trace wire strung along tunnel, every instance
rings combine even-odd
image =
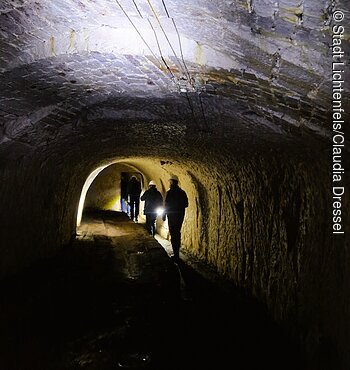
[[[347,127],[340,128],[336,159],[332,150],[332,114],[337,108],[343,122],[349,121],[349,88],[341,84],[341,99],[332,97],[332,13],[338,8],[350,20],[348,1],[240,0],[227,1],[137,0],[62,0],[56,1],[2,0],[0,4],[0,222],[0,271],[1,283],[0,369],[110,369],[115,368],[194,369],[261,369],[349,370],[350,364],[349,192],[341,193],[338,206],[333,206],[332,177],[339,176],[339,189],[349,182]],[[154,180],[164,196],[171,173],[177,175],[190,200],[182,232],[182,263],[173,264],[164,250],[140,225],[132,223],[123,212],[121,182],[123,173],[137,173],[143,179],[144,191],[149,180]],[[338,28],[338,49],[349,53],[349,33]],[[334,234],[333,207],[341,211],[337,230],[345,234]],[[168,238],[166,224],[158,223],[159,241]],[[347,65],[339,74],[342,80],[349,80]]]

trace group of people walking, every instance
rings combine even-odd
[[[138,222],[139,208],[139,204],[140,200],[145,202],[144,209],[144,213],[146,217],[146,227],[149,233],[154,236],[156,232],[156,223],[157,215],[163,214],[162,215],[163,222],[168,218],[168,225],[171,238],[171,242],[175,260],[179,260],[179,255],[181,244],[181,230],[185,214],[185,210],[188,206],[188,198],[186,193],[179,185],[179,180],[176,175],[172,175],[169,180],[169,189],[166,194],[164,202],[164,209],[160,212],[163,206],[163,196],[157,189],[156,183],[153,180],[148,183],[148,188],[141,197],[141,184],[134,175],[129,182],[128,191],[130,211],[130,217],[133,221]]]

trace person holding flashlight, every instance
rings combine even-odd
[[[154,237],[156,232],[156,219],[158,210],[162,207],[163,203],[163,198],[161,194],[156,188],[156,184],[153,180],[149,182],[149,186],[148,188],[141,197],[141,201],[145,201],[144,212],[146,219],[146,227],[149,233]]]

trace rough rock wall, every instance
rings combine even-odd
[[[1,244],[0,277],[16,272],[39,258],[46,257],[52,254],[56,249],[68,243],[70,239],[74,234],[75,221],[77,189],[81,180],[74,171],[56,158],[48,159],[36,153],[29,153],[18,160],[9,160],[2,164],[0,187],[1,226],[0,231]]]
[[[349,260],[348,245],[330,236],[331,194],[329,194],[327,156],[322,154],[321,148],[310,149],[271,142],[269,147],[256,145],[249,148],[243,141],[239,147],[230,139],[211,140],[199,146],[189,142],[185,152],[181,144],[176,150],[163,149],[157,137],[144,150],[139,157],[132,157],[126,148],[121,148],[119,157],[112,146],[104,151],[100,148],[92,150],[90,145],[82,143],[76,150],[51,149],[50,154],[32,150],[21,156],[1,163],[1,178],[5,180],[0,182],[2,218],[1,223],[1,276],[11,273],[40,258],[53,254],[55,250],[68,242],[75,233],[78,202],[84,182],[92,170],[108,161],[120,161],[139,169],[147,181],[154,178],[163,194],[167,190],[169,174],[174,173],[180,177],[181,185],[189,195],[190,204],[183,229],[183,244],[187,251],[216,267],[219,272],[264,302],[274,317],[293,332],[300,336],[316,359],[315,369],[319,369],[319,360],[323,364],[339,362],[339,368],[346,368],[349,339]],[[149,155],[151,148],[156,148],[155,142],[159,144],[153,156]],[[350,225],[348,212],[344,217],[344,223]],[[345,208],[349,210],[349,198],[346,198]],[[328,355],[322,357],[325,347]]]
[[[190,205],[186,212],[182,242],[187,252],[214,266],[220,274],[231,280],[264,303],[274,318],[294,334],[299,337],[313,359],[310,368],[346,368],[349,345],[349,296],[343,293],[349,289],[349,263],[348,244],[344,245],[344,238],[332,237],[330,225],[331,215],[331,195],[327,180],[328,176],[327,157],[321,154],[317,160],[315,151],[302,149],[286,150],[271,147],[263,156],[259,153],[230,155],[229,151],[221,148],[220,152],[211,150],[209,156],[194,152],[191,158],[181,161],[175,160],[167,162],[149,158],[136,158],[130,162],[146,174],[146,178],[156,180],[160,190],[165,194],[169,174],[176,173],[180,179],[181,187],[187,192]],[[162,235],[168,238],[167,229],[160,228]],[[349,224],[349,213],[344,214],[344,222]],[[349,206],[349,196],[344,203],[345,209]]]
[[[315,160],[314,154],[308,157],[304,152],[293,156],[277,149],[264,158],[256,155],[250,158],[223,159],[192,175],[197,192],[197,229],[195,241],[190,237],[184,239],[190,252],[215,266],[219,272],[250,292],[266,305],[274,318],[300,338],[313,359],[310,364],[311,369],[347,368],[349,361],[350,340],[349,307],[349,262],[348,243],[343,236],[333,236],[330,223],[332,215],[330,187],[327,181],[329,175],[326,157]],[[349,214],[346,210],[343,223],[350,225]],[[348,209],[349,199],[348,194],[343,208]]]

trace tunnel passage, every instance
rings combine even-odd
[[[122,200],[121,182],[123,176],[129,179],[132,174],[137,174],[143,185],[141,194],[147,189],[149,181],[153,180],[157,184],[157,188],[165,199],[166,192],[169,188],[169,179],[171,175],[176,174],[180,180],[179,184],[186,192],[188,196],[190,205],[186,212],[187,216],[183,228],[185,234],[188,235],[187,240],[187,245],[193,245],[195,242],[195,228],[197,228],[203,223],[199,215],[208,207],[206,203],[198,203],[198,187],[200,183],[192,173],[186,169],[186,163],[175,163],[154,158],[130,158],[120,161],[114,162],[106,167],[105,165],[93,171],[86,180],[80,197],[77,221],[78,230],[82,215],[84,210],[109,210],[120,211],[128,213],[128,209],[125,205],[127,197]],[[163,222],[161,218],[157,219],[157,233],[166,239],[170,238],[167,222]],[[143,216],[143,203],[141,200],[140,205],[140,217],[145,220]],[[205,225],[201,225],[201,229],[206,229]]]
[[[190,195],[190,203],[183,230],[183,248],[189,255],[201,260],[263,303],[278,322],[297,336],[308,350],[316,369],[334,364],[343,369],[349,368],[349,246],[347,236],[333,239],[330,232],[332,197],[329,186],[329,155],[331,144],[331,46],[332,12],[338,6],[349,19],[348,2],[279,0],[229,1],[123,1],[119,4],[106,0],[97,2],[62,0],[57,3],[4,0],[0,12],[1,21],[0,196],[0,273],[3,278],[22,270],[39,259],[52,256],[75,237],[80,199],[85,182],[94,171],[115,163],[135,165],[149,177],[164,182],[169,173],[175,172]],[[349,227],[349,195],[346,191],[343,200],[343,223],[346,234]],[[344,85],[344,122],[349,118],[349,89]],[[348,162],[344,159],[344,183],[349,183]],[[342,42],[345,52],[350,49],[346,30]]]
[[[44,248],[59,248],[59,240],[68,241],[75,232],[77,218],[77,208],[85,180],[94,169],[118,161],[132,166],[142,173],[146,181],[154,178],[162,191],[170,172],[178,175],[182,186],[188,194],[190,203],[183,228],[183,252],[199,259],[212,266],[223,276],[264,302],[277,321],[288,328],[292,333],[301,335],[307,345],[315,346],[315,332],[328,323],[320,344],[335,348],[336,338],[342,335],[346,347],[348,331],[345,326],[335,330],[335,324],[343,314],[344,320],[347,314],[344,306],[334,303],[346,299],[346,295],[335,300],[341,287],[347,280],[341,280],[333,271],[347,271],[345,255],[338,249],[336,255],[327,232],[318,228],[323,222],[324,213],[319,209],[327,210],[327,189],[319,180],[326,175],[324,166],[312,160],[315,154],[312,149],[288,147],[288,152],[275,143],[269,142],[269,150],[247,147],[243,153],[231,146],[230,142],[221,139],[216,142],[206,142],[206,152],[189,141],[186,151],[191,150],[189,157],[170,151],[160,157],[123,157],[118,160],[111,158],[96,165],[96,152],[84,154],[91,156],[90,166],[85,162],[83,168],[81,158],[75,160],[76,165],[69,170],[64,179],[61,171],[54,171],[61,177],[31,176],[32,168],[29,175],[34,187],[26,186],[26,199],[36,200],[37,219],[32,215],[30,227],[22,244],[12,243],[12,252],[16,251],[19,263],[24,256],[29,259],[51,255],[53,251]],[[48,181],[58,201],[50,204],[41,204],[35,196],[37,187],[43,188]],[[41,240],[41,248],[28,238],[43,228],[43,213],[46,232],[40,231],[50,241]],[[25,208],[11,217],[18,222],[26,216]],[[337,314],[329,319],[328,310],[336,310]],[[21,170],[21,177],[26,172],[26,164]],[[339,358],[334,348],[331,355]],[[57,224],[61,233],[57,240]],[[49,225],[50,216],[56,221]],[[295,325],[300,325],[299,333]],[[40,173],[45,173],[45,166]]]
[[[116,163],[108,166],[103,166],[96,169],[90,174],[86,180],[80,197],[77,215],[77,227],[79,227],[84,210],[102,210],[121,211],[127,213],[129,212],[128,203],[128,197],[127,188],[128,182],[132,176],[135,176],[141,184],[141,188],[145,188],[144,177],[138,169],[132,166],[122,163]]]
[[[68,248],[64,248],[52,259],[38,263],[19,278],[10,279],[6,282],[0,282],[2,297],[6,298],[7,306],[0,305],[1,318],[6,320],[0,332],[0,365],[8,370],[25,369],[75,370],[81,368],[92,370],[110,370],[114,368],[168,370],[206,369],[235,367],[280,369],[285,358],[290,359],[283,367],[287,370],[302,369],[303,357],[298,345],[279,327],[256,301],[244,297],[230,284],[214,282],[196,269],[192,261],[190,265],[186,258],[174,264],[159,244],[148,234],[143,226],[132,222],[121,212],[102,210],[91,210],[84,213],[81,225],[81,233]],[[11,310],[10,301],[17,311]]]

